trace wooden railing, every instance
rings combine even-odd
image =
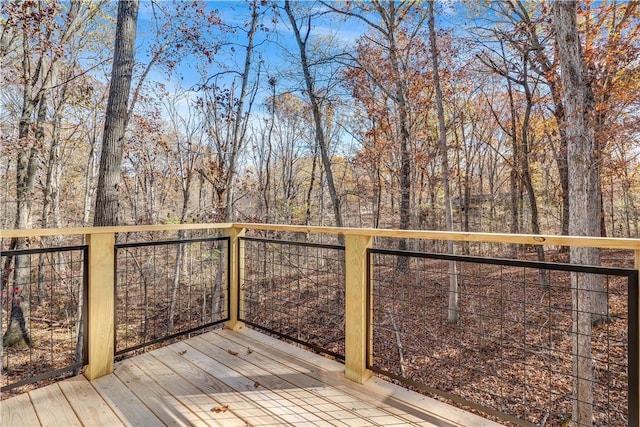
[[[88,295],[88,328],[86,335],[88,342],[88,364],[85,370],[86,378],[93,379],[113,372],[115,326],[114,322],[115,268],[114,247],[117,233],[152,232],[162,232],[186,230],[218,230],[230,237],[229,319],[225,324],[226,328],[237,330],[243,326],[238,316],[242,309],[243,249],[239,239],[249,230],[275,232],[335,235],[344,236],[345,254],[345,377],[363,384],[372,374],[366,361],[372,350],[368,337],[371,329],[369,302],[371,297],[368,292],[368,269],[367,249],[371,247],[375,237],[416,239],[420,240],[470,242],[525,245],[541,245],[549,247],[590,247],[606,249],[619,249],[633,251],[636,270],[640,268],[640,239],[629,239],[557,236],[553,235],[524,235],[384,229],[364,229],[244,223],[224,224],[192,224],[27,230],[0,230],[0,239],[74,235],[84,237],[89,248]],[[630,381],[638,382],[639,372],[630,372]],[[640,349],[634,348],[629,353],[640,354]],[[640,397],[635,394],[636,405],[640,406]],[[640,328],[638,323],[633,329],[637,332]]]

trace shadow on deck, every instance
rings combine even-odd
[[[362,386],[344,379],[342,364],[274,339],[247,328],[236,332],[217,330],[116,363],[114,374],[89,382],[81,375],[2,401],[1,426],[73,425],[132,426],[180,425],[257,426],[309,425],[318,426],[489,426],[498,424],[374,377]]]

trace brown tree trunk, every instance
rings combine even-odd
[[[42,137],[41,126],[34,136],[30,131],[32,126],[31,117],[38,103],[43,102],[45,88],[39,93],[34,94],[34,83],[39,80],[42,69],[42,57],[33,75],[29,54],[26,50],[28,36],[24,33],[25,50],[23,56],[23,81],[24,81],[22,110],[18,128],[19,145],[16,167],[16,214],[15,229],[27,229],[32,227],[32,210],[37,169],[38,138]],[[30,295],[23,295],[24,287],[28,284],[30,279],[29,256],[16,256],[14,261],[13,283],[11,297],[11,313],[3,338],[3,346],[13,346],[23,341],[30,347],[31,343],[25,320],[25,312],[28,316]],[[27,247],[26,239],[20,238],[11,242],[13,249],[23,249]],[[8,259],[7,268],[2,275],[7,279],[9,272],[10,260]],[[45,111],[44,106],[41,111]]]
[[[240,94],[237,103],[232,139],[232,148],[229,159],[226,184],[225,203],[225,213],[224,218],[225,222],[231,222],[233,218],[234,190],[235,187],[234,182],[236,175],[237,159],[243,145],[248,124],[248,113],[243,110],[248,96],[248,84],[253,56],[254,41],[254,37],[258,27],[258,4],[257,0],[253,0],[251,6],[251,25],[247,34],[248,40],[242,77]]]
[[[129,114],[128,109],[133,67],[135,60],[135,46],[139,0],[121,0],[118,4],[118,16],[110,87],[107,105],[99,170],[94,217],[94,226],[118,225],[118,196],[124,140]]]
[[[600,236],[600,208],[598,156],[599,151],[596,146],[594,123],[595,103],[592,89],[586,72],[577,26],[577,1],[558,1],[553,4],[553,18],[559,50],[559,55],[566,113],[566,128],[570,207],[569,214],[569,234],[577,236]],[[574,399],[572,415],[574,423],[583,426],[593,426],[593,363],[591,357],[592,315],[603,317],[606,313],[606,292],[598,293],[602,288],[601,278],[581,273],[573,273],[572,279],[573,343],[573,381]],[[600,250],[595,248],[583,248],[571,247],[570,252],[571,262],[577,264],[600,265]]]
[[[453,231],[453,219],[451,203],[449,173],[448,153],[442,91],[440,83],[439,72],[438,53],[436,41],[434,2],[428,2],[429,6],[429,16],[428,21],[430,48],[432,63],[434,84],[435,88],[438,119],[438,128],[441,163],[442,182],[444,191],[445,215],[446,225],[447,231]],[[451,323],[457,323],[460,317],[458,284],[457,275],[457,267],[455,261],[449,261],[449,299],[447,320]],[[455,246],[453,240],[448,240],[448,253],[452,255],[455,254]]]
[[[562,206],[561,219],[561,233],[564,235],[568,234],[569,212],[568,177],[567,172],[567,142],[564,127],[565,115],[562,97],[560,79],[555,62],[550,60],[540,40],[539,30],[542,26],[540,22],[535,22],[531,19],[529,3],[519,0],[514,0],[507,2],[502,2],[505,6],[503,10],[507,11],[506,17],[511,20],[513,24],[518,26],[519,30],[523,30],[526,37],[526,46],[521,45],[518,49],[527,50],[527,55],[531,55],[531,60],[537,73],[545,79],[551,92],[554,107],[553,112],[559,131],[559,146],[555,145],[552,140],[549,141],[554,153],[554,157],[558,170],[560,182]],[[518,44],[523,41],[510,40],[510,42]],[[557,43],[554,47],[557,52]]]
[[[394,102],[397,106],[400,131],[400,174],[399,178],[400,190],[400,204],[399,208],[400,222],[400,229],[409,229],[411,214],[410,210],[411,198],[411,159],[410,146],[411,138],[408,121],[409,119],[406,96],[407,90],[405,82],[401,74],[398,50],[395,37],[397,31],[394,12],[388,12],[391,18],[386,21],[390,27],[386,33],[387,38],[389,42],[389,57],[394,75],[395,91]],[[403,271],[408,268],[408,258],[400,257],[398,260],[398,268]],[[398,250],[407,250],[407,239],[399,239],[398,246]],[[384,6],[376,2],[377,7],[380,9]],[[381,16],[384,16],[384,11],[380,10]],[[389,5],[393,8],[393,2]]]
[[[521,175],[522,183],[527,192],[531,213],[530,221],[531,225],[531,230],[533,234],[540,234],[539,216],[537,200],[531,175],[529,157],[531,152],[529,130],[531,118],[531,112],[533,104],[533,95],[529,86],[527,68],[528,70],[528,64],[526,55],[523,59],[524,76],[522,85],[525,93],[526,103],[525,113],[522,122],[522,127],[521,136],[522,142],[521,165]],[[539,273],[540,285],[546,288],[549,287],[548,272],[540,268]],[[543,262],[545,261],[544,249],[542,245],[536,245],[537,260]]]
[[[61,27],[42,32],[39,25],[53,16],[46,14],[55,13],[55,7],[40,9],[38,19],[33,9],[38,7],[38,2],[19,2],[15,4],[17,13],[21,14],[17,20],[25,19],[25,23],[14,27],[6,25],[0,39],[0,57],[4,56],[13,41],[22,38],[21,67],[21,83],[23,87],[22,108],[18,126],[18,139],[16,169],[16,206],[15,229],[27,229],[32,227],[32,212],[38,167],[37,155],[42,151],[44,140],[44,128],[47,117],[48,100],[57,63],[65,57],[65,50],[70,41],[78,32],[83,22],[88,22],[101,8],[82,8],[83,2],[71,1],[59,22],[64,23]],[[12,304],[11,313],[3,339],[3,345],[12,345],[23,341],[30,346],[30,340],[25,320],[29,315],[29,303],[31,296],[22,292],[30,280],[30,257],[26,255],[15,256],[11,298]],[[44,47],[55,40],[60,49],[33,49],[32,41],[35,36]],[[23,249],[27,247],[27,240],[20,238],[11,242],[12,248]],[[8,280],[8,270],[2,272],[3,281]],[[38,107],[37,117],[34,124],[32,116]],[[36,27],[31,25],[30,19],[37,19]],[[7,259],[6,267],[10,266],[12,260]]]
[[[343,222],[341,210],[341,203],[335,186],[330,156],[322,124],[322,116],[314,82],[307,57],[307,37],[303,40],[289,1],[285,1],[285,9],[290,22],[292,26],[299,50],[301,64],[306,86],[306,91],[308,95],[311,106],[314,121],[316,142],[320,149],[321,158],[326,176],[327,185],[333,206],[335,226],[339,227],[343,227]],[[308,30],[311,26],[309,21]]]

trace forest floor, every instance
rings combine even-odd
[[[539,286],[537,270],[517,267],[498,267],[458,264],[460,309],[460,319],[455,323],[447,322],[448,292],[448,263],[425,259],[421,265],[402,275],[388,265],[382,267],[374,288],[373,365],[377,368],[421,385],[413,389],[504,423],[504,418],[491,418],[491,411],[498,411],[539,426],[563,426],[571,417],[573,398],[572,343],[574,335],[572,325],[571,275],[566,272],[552,272],[548,274],[549,287]],[[594,426],[627,425],[628,409],[627,373],[628,369],[628,287],[626,277],[602,276],[608,302],[608,321],[593,328],[591,356],[593,368]],[[603,264],[632,268],[633,260],[628,251],[608,251],[603,253]],[[547,254],[547,260],[566,262],[567,254]],[[463,405],[459,397],[475,405]],[[519,425],[514,419],[510,425]]]

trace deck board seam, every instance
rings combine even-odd
[[[211,375],[201,367],[187,359],[183,357],[182,361],[192,366],[198,371],[202,372],[214,381],[228,390],[220,390],[221,393],[230,393],[239,394],[243,401],[249,404],[256,404],[252,400],[243,395],[241,390],[235,388],[229,384],[222,381]],[[224,406],[226,403],[212,395],[200,385],[194,382],[182,373],[166,363],[162,358],[162,356],[155,356],[157,359],[170,369],[171,369],[182,379],[196,389],[199,390],[206,395],[220,407]],[[250,420],[236,410],[230,407],[227,411],[233,414],[248,425],[251,425]],[[180,351],[176,352],[173,345],[163,348],[167,351],[171,351],[177,355],[180,355]],[[271,416],[272,414],[263,407],[261,409],[264,413],[259,415],[263,416]],[[199,352],[204,357],[208,357],[205,353]],[[190,346],[194,352],[198,350]],[[185,341],[180,344],[188,345]]]
[[[344,378],[344,365],[330,359],[247,328],[234,332],[221,329],[177,342],[116,363],[115,373],[89,382],[83,377],[74,377],[15,397],[4,402],[0,426],[18,425],[27,420],[29,425],[47,425],[69,423],[80,425],[121,424],[126,426],[149,425],[220,425],[224,427],[263,426],[390,426],[413,425],[426,427],[441,426],[483,426],[499,424],[375,377],[360,386]],[[230,404],[220,415],[212,409]]]
[[[221,382],[231,392],[236,394],[236,400],[239,396],[245,402],[254,406],[258,405],[257,409],[264,413],[259,416],[268,416],[278,420],[282,423],[289,424],[286,420],[277,414],[273,413],[270,408],[253,400],[245,395],[244,392],[251,391],[247,386],[247,389],[243,389],[236,386],[229,382],[225,382],[222,380],[213,376],[202,367],[185,359],[183,359],[215,380]],[[216,359],[194,347],[186,342],[180,342],[168,347],[167,346],[165,351],[172,351],[178,355],[182,352],[176,350],[176,348],[182,348],[187,345],[188,349],[185,354],[189,355],[189,351],[199,353],[203,357],[209,358],[214,363],[225,366],[229,373],[235,372],[239,377],[246,378],[228,366],[221,363]],[[186,377],[182,376],[184,378],[196,387],[204,392],[201,388]],[[241,418],[247,419],[247,415],[241,415]]]
[[[329,377],[346,389],[355,391],[363,400],[370,397],[365,390],[357,390],[357,387],[369,388],[372,392],[384,395],[386,399],[394,402],[398,405],[411,407],[416,412],[425,413],[425,408],[421,405],[410,402],[393,394],[377,391],[381,389],[378,381],[368,382],[361,386],[351,383],[342,376],[333,370],[326,371],[322,365],[317,372],[322,372],[324,378]],[[449,412],[455,413],[456,417],[446,417],[438,413],[428,413],[427,417],[430,422],[435,421],[449,425],[467,426],[469,422],[475,425],[488,425],[499,426],[500,424],[490,421],[471,413],[451,406],[438,400],[419,395],[422,399],[428,399],[429,403],[449,408]],[[307,351],[294,346],[282,345],[278,340],[248,328],[244,328],[237,332],[231,333],[227,331],[220,332],[230,339],[240,340],[244,337],[248,341],[256,341],[262,344],[264,351],[282,353],[289,356],[288,349],[295,353],[294,357],[298,359],[298,353]],[[302,360],[302,363],[318,366],[311,359],[324,364],[323,358],[328,362],[337,363],[320,355],[312,354],[316,357]],[[409,392],[408,390],[396,386],[385,381],[386,389],[395,388]],[[271,345],[272,341],[276,343],[277,347]]]
[[[229,364],[224,362],[221,358],[215,358],[210,355],[207,355],[210,357],[217,363],[224,365],[225,367],[233,372],[236,372],[240,377],[251,379],[249,375],[239,371]],[[263,386],[262,387],[266,390],[270,391],[284,399],[286,399],[286,396],[284,396],[276,390],[269,389]],[[203,353],[202,349],[195,347],[194,348],[192,343],[190,346],[196,351]],[[213,345],[213,344],[206,340],[202,340],[204,344]],[[195,337],[191,343],[195,341],[198,342],[198,337]],[[219,349],[226,352],[226,349],[218,346]],[[274,413],[267,407],[264,408],[271,413]],[[239,393],[243,393],[245,391],[238,390]],[[286,419],[282,421],[287,422]],[[247,391],[253,391],[251,390],[244,390]],[[256,381],[253,378],[252,381]],[[313,415],[311,412],[309,415]]]
[[[376,401],[368,399],[366,402],[371,408],[382,412],[387,416],[395,418],[400,422],[410,422],[406,418],[402,418],[398,415],[387,410]],[[368,416],[360,414],[358,409],[354,409],[350,407],[352,405],[344,405],[339,403],[335,403],[345,410],[360,418],[373,424],[376,422]],[[344,389],[333,384],[327,384],[334,390],[351,395],[352,389]],[[309,375],[301,370],[296,369],[296,366],[289,366],[289,369],[294,369],[300,374],[307,376],[311,379],[320,382],[320,381],[317,377]],[[265,358],[270,359],[280,364],[280,360],[275,360],[271,354],[265,353],[256,350]],[[223,337],[221,333],[216,335],[223,338],[228,341],[236,342],[236,345],[242,345],[235,341],[227,334]],[[315,393],[311,390],[311,393],[319,397],[328,402],[331,400],[320,394]],[[224,350],[224,347],[219,343],[212,340],[211,343],[216,345],[220,348]],[[246,358],[243,357],[243,360],[256,366],[255,363]],[[365,394],[358,396],[360,401],[364,401]],[[279,375],[272,372],[270,373],[273,375]],[[263,369],[268,370],[264,366]],[[250,344],[250,341],[245,343]],[[233,337],[238,336],[234,334]],[[295,386],[297,384],[291,384]]]
[[[329,384],[335,389],[351,395],[356,395],[359,400],[367,403],[374,409],[382,411],[388,416],[396,418],[401,423],[416,423],[409,417],[390,410],[393,405],[385,404],[381,404],[380,399],[372,399],[370,395],[363,390],[358,390],[358,386],[350,384],[345,381],[336,373],[332,371],[322,371],[324,375],[320,375],[321,368],[316,365],[311,365],[317,367],[318,370],[310,374],[306,372],[300,371],[299,372],[319,381],[326,381],[327,377],[331,378],[336,383]],[[270,352],[274,349],[265,345],[266,346],[262,350]],[[230,339],[236,339],[239,335],[226,335]],[[392,399],[408,407],[406,403]],[[303,359],[304,364],[309,362]],[[286,358],[287,353],[284,353],[284,357]],[[296,369],[296,365],[291,368]],[[428,421],[423,419],[423,421]]]
[[[123,420],[120,415],[119,412],[114,409],[95,386],[94,382],[90,381],[88,381],[89,384],[94,390],[101,400],[106,406],[114,415],[121,423],[123,426],[127,426],[126,420]]]
[[[167,387],[164,381],[160,381],[157,376],[153,376],[154,373],[147,359],[152,358],[158,363],[162,364],[175,375],[176,375],[184,380],[177,372],[157,358],[151,355],[151,353],[146,353],[139,357],[132,359],[132,363],[143,373],[154,381],[158,389],[162,390],[161,395],[169,395],[179,403],[203,423],[208,424],[208,420],[202,417],[199,413],[199,411],[194,411],[193,407],[201,408],[201,405],[190,404],[183,398],[174,391]],[[207,394],[207,397],[213,401],[216,405],[217,401]],[[189,381],[188,384],[193,386]]]

